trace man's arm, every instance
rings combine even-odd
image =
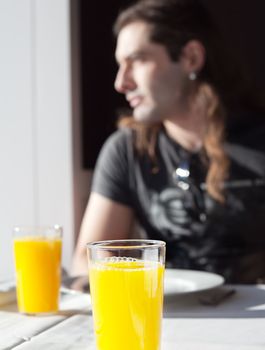
[[[71,274],[78,275],[87,274],[88,270],[86,247],[86,243],[99,240],[118,239],[125,239],[130,238],[133,228],[134,217],[133,210],[129,207],[109,199],[99,194],[92,192],[84,215],[78,240],[74,254],[72,263]]]

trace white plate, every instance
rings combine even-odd
[[[214,288],[219,286],[224,283],[224,278],[220,275],[203,271],[188,270],[180,269],[166,269],[165,273],[164,288],[164,296],[177,295],[202,291]]]

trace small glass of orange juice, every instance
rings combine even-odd
[[[165,242],[153,240],[114,240],[94,242],[87,244],[90,286],[95,334],[97,347],[98,350],[160,350],[162,312],[163,308],[163,285],[165,254]]]
[[[48,227],[15,227],[13,231],[14,253],[16,276],[18,310],[23,313],[30,314],[48,314],[57,313],[59,306],[59,294],[61,279],[61,261],[62,239],[62,227],[58,225]]]

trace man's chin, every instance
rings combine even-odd
[[[160,119],[155,113],[141,113],[140,111],[134,110],[133,113],[133,117],[136,121],[146,125],[151,125],[157,123],[161,121],[161,117]]]

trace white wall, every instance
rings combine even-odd
[[[1,164],[0,183],[0,255],[0,275],[9,275],[11,271],[11,227],[18,222],[25,222],[33,220],[36,216],[34,192],[33,142],[31,125],[33,120],[31,97],[32,80],[31,55],[32,40],[31,35],[31,1],[0,0],[0,46],[1,50],[0,61],[0,157]]]
[[[85,202],[83,197],[87,198],[88,188],[83,193],[77,180],[82,176],[82,186],[88,183],[89,174],[82,171],[78,155],[76,161],[74,156],[79,149],[79,129],[78,101],[72,102],[72,86],[70,26],[70,0],[0,0],[0,158],[1,163],[0,184],[0,278],[10,278],[13,273],[12,248],[12,227],[16,224],[51,224],[58,223],[64,226],[63,266],[69,268],[73,247],[75,234],[79,227],[80,219]],[[82,204],[77,215],[75,207],[77,202]],[[73,106],[75,106],[75,118],[73,118]]]

